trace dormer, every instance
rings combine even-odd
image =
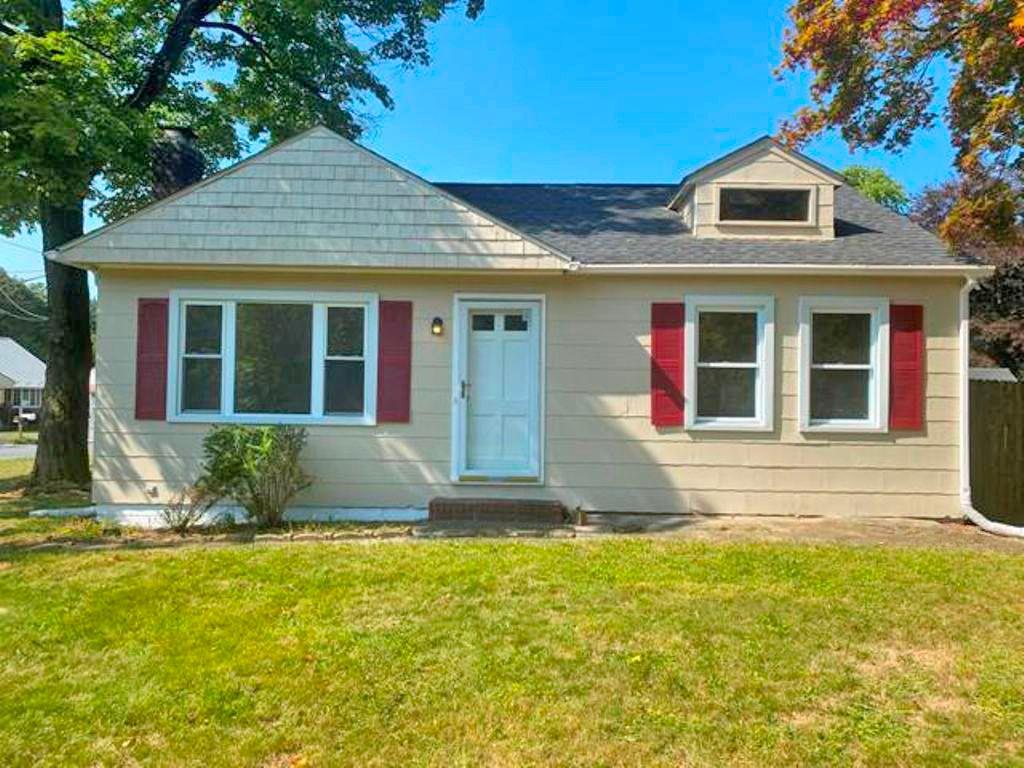
[[[834,238],[834,190],[845,182],[839,174],[801,154],[783,146],[770,137],[764,137],[689,174],[683,180],[669,207],[679,212],[687,228],[696,238],[722,238],[826,240]]]

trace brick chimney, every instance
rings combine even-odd
[[[191,128],[180,126],[165,126],[160,126],[160,135],[157,139],[152,150],[153,164],[153,193],[155,199],[161,199],[200,180],[204,170],[204,159],[197,145],[197,136]]]

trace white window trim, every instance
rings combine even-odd
[[[169,299],[168,350],[174,355],[168,359],[167,413],[169,422],[256,424],[332,425],[371,426],[377,424],[377,402],[378,317],[379,297],[374,293],[279,291],[275,290],[212,290],[191,289],[171,291]],[[311,305],[313,314],[312,345],[311,414],[234,414],[235,310],[237,303],[294,303]],[[184,307],[189,304],[218,305],[223,306],[221,358],[222,363],[221,392],[221,407],[219,412],[183,412],[181,408],[180,374],[184,341],[183,335]],[[349,415],[324,415],[324,376],[326,353],[326,326],[327,308],[334,306],[357,306],[365,308],[364,329],[364,413]]]
[[[801,432],[837,432],[888,433],[889,409],[889,302],[888,298],[868,297],[805,296],[799,299],[799,359],[800,381],[798,394]],[[812,317],[814,313],[866,313],[871,315],[871,375],[869,381],[868,419],[848,419],[810,420],[811,385]]]
[[[685,315],[684,344],[685,352],[684,396],[685,400],[684,417],[687,430],[750,431],[772,431],[774,427],[775,335],[774,310],[774,297],[761,295],[709,295],[684,295]],[[735,311],[757,313],[757,362],[750,365],[758,370],[756,387],[755,414],[754,418],[720,417],[699,417],[697,413],[697,375],[699,352],[698,318],[701,311]],[[742,367],[729,363],[726,367]]]
[[[818,189],[816,184],[780,184],[757,182],[717,182],[713,186],[714,223],[719,226],[758,227],[795,227],[802,228],[818,226]],[[721,193],[723,189],[760,189],[774,191],[809,191],[807,218],[801,221],[752,220],[722,220],[721,215]]]

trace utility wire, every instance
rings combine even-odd
[[[20,321],[27,322],[42,323],[48,321],[48,318],[38,316],[32,317],[28,317],[10,312],[0,307],[0,315],[6,316]]]
[[[32,253],[40,256],[40,250],[27,246],[8,240],[4,240],[0,241],[0,245],[1,244],[24,250]]]
[[[17,310],[27,316],[25,319],[34,319],[40,321],[46,321],[48,318],[32,311],[19,304],[11,295],[3,285],[0,285],[0,294]]]

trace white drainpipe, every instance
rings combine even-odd
[[[970,387],[969,376],[970,354],[970,293],[977,285],[976,280],[966,279],[959,296],[959,312],[960,394],[960,491],[962,512],[968,520],[983,530],[998,535],[1024,537],[1024,527],[1013,526],[990,520],[973,507],[970,472]]]

